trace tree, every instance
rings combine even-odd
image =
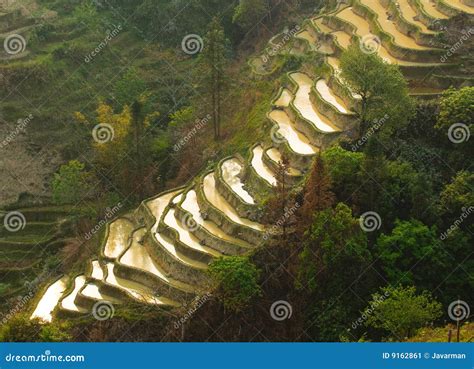
[[[300,229],[300,234],[302,234],[312,222],[313,217],[315,213],[326,209],[332,206],[334,202],[334,195],[331,190],[332,186],[332,182],[330,177],[327,172],[324,160],[320,153],[319,153],[314,162],[310,173],[305,185],[304,192],[304,200],[299,212],[299,220],[298,224]]]
[[[356,202],[354,196],[362,183],[360,174],[364,158],[364,154],[360,152],[353,152],[345,150],[338,146],[332,146],[323,152],[322,156],[326,165],[327,170],[332,180],[332,188],[339,201],[352,203]]]
[[[275,195],[270,198],[266,207],[266,211],[269,223],[273,223],[281,228],[281,234],[282,238],[281,241],[286,242],[288,235],[288,228],[290,224],[294,222],[294,212],[289,210],[287,205],[294,201],[292,201],[292,197],[290,193],[291,187],[287,182],[287,178],[290,168],[288,158],[284,154],[279,162],[275,178],[276,176],[277,183]]]
[[[139,100],[141,96],[145,93],[146,89],[146,84],[144,80],[139,76],[135,68],[130,68],[118,81],[115,85],[114,91],[115,99],[117,102],[119,107],[132,104]]]
[[[85,165],[77,160],[72,160],[67,164],[61,166],[58,173],[55,173],[52,183],[53,201],[57,204],[75,204],[89,197],[93,188],[93,177],[89,172],[85,171]]]
[[[359,47],[354,45],[342,54],[341,61],[341,76],[350,90],[362,97],[356,111],[360,122],[360,136],[364,135],[369,127],[370,122],[377,122],[381,125],[380,133],[390,134],[394,130],[404,126],[412,114],[413,110],[413,104],[408,94],[407,82],[396,65],[388,64],[376,54],[366,54]]]
[[[251,31],[255,27],[262,23],[266,15],[269,14],[268,1],[266,0],[240,0],[238,6],[234,9],[233,22],[239,25],[246,33]]]
[[[381,292],[373,294],[369,307],[373,307],[373,314],[369,316],[366,322],[367,326],[383,330],[391,339],[402,340],[415,334],[416,330],[439,318],[442,314],[441,304],[431,298],[431,294],[426,291],[420,294],[416,294],[416,287],[382,287]]]
[[[214,260],[209,267],[209,272],[218,296],[221,300],[225,308],[238,312],[244,309],[254,297],[260,295],[261,289],[258,283],[260,272],[247,256],[232,256],[230,257],[224,257]]]
[[[371,255],[368,249],[366,234],[361,230],[358,219],[353,217],[351,209],[343,203],[338,203],[335,209],[330,208],[316,213],[311,226],[305,236],[303,251],[299,255],[299,260],[297,282],[297,288],[306,288],[311,292],[318,290],[331,291],[332,295],[343,291],[353,283],[371,261]]]
[[[446,215],[451,218],[456,215],[458,216],[464,210],[474,205],[474,173],[466,171],[459,171],[453,179],[452,182],[446,185],[440,195],[440,210],[441,214]]]
[[[458,123],[466,124],[472,132],[472,126],[474,123],[474,107],[473,103],[474,99],[474,87],[465,87],[459,90],[452,88],[449,89],[444,92],[440,102],[440,110],[436,127],[441,130],[447,130],[452,125]]]
[[[435,288],[444,274],[447,255],[442,246],[436,229],[434,226],[430,228],[417,220],[412,220],[408,221],[395,221],[395,227],[390,234],[383,234],[378,237],[376,249],[379,257],[382,271],[389,282],[393,284],[416,285],[417,287],[430,288]]]
[[[210,91],[210,97],[212,109],[212,115],[214,130],[214,137],[217,142],[220,139],[222,99],[225,77],[225,70],[227,62],[227,46],[228,42],[223,29],[217,17],[215,17],[210,24],[209,29],[204,39],[204,48],[200,56],[200,61],[203,78],[203,87],[204,91]]]

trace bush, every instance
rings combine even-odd
[[[252,262],[246,257],[238,256],[220,258],[213,262],[209,268],[209,273],[216,288],[217,293],[225,308],[238,312],[244,309],[254,297],[260,295],[261,291],[258,281],[260,272]]]

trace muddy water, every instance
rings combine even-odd
[[[296,35],[296,37],[306,40],[307,40],[311,48],[314,49],[317,43],[317,39],[309,32],[306,30],[304,30]]]
[[[154,304],[163,304],[163,299],[153,295],[150,289],[149,289],[144,286],[134,282],[115,276],[113,269],[113,263],[107,263],[106,267],[107,267],[108,274],[105,282],[127,291],[128,293],[136,299],[147,303]]]
[[[52,318],[51,314],[65,290],[67,286],[68,278],[67,276],[62,277],[62,278],[50,285],[44,294],[41,298],[37,306],[31,316],[30,319],[38,318],[45,322],[51,322]]]
[[[412,6],[410,5],[408,0],[397,0],[399,5],[399,8],[405,20],[406,20],[410,23],[415,25],[419,27],[423,33],[431,34],[435,34],[437,32],[434,32],[428,29],[426,25],[422,22],[415,19],[418,17],[416,12]]]
[[[182,208],[191,214],[195,222],[200,225],[205,229],[211,234],[223,240],[236,244],[244,244],[243,241],[230,236],[227,234],[213,222],[204,219],[201,215],[199,206],[197,200],[197,195],[194,190],[190,190],[185,196],[185,200],[182,204]]]
[[[336,31],[332,33],[335,36],[338,43],[342,48],[347,49],[350,47],[351,43],[351,37],[350,35],[343,31]]]
[[[203,188],[204,194],[209,203],[221,211],[231,220],[235,223],[241,224],[257,230],[263,231],[264,227],[260,224],[249,220],[245,218],[241,218],[233,207],[223,197],[217,190],[215,184],[215,180],[214,173],[210,173],[204,177],[203,182]]]
[[[251,164],[259,176],[261,177],[272,186],[277,186],[277,180],[275,177],[275,173],[269,168],[264,164],[262,156],[263,154],[263,147],[259,145],[253,148],[253,155]]]
[[[198,251],[209,254],[213,256],[218,257],[222,255],[220,253],[208,247],[201,245],[199,240],[187,229],[183,223],[187,220],[183,218],[183,221],[176,220],[175,209],[170,208],[164,218],[164,223],[175,230],[178,234],[178,237],[181,242],[187,246]]]
[[[224,161],[221,167],[222,171],[222,175],[223,179],[240,198],[245,202],[249,204],[255,204],[255,202],[251,195],[244,189],[244,185],[238,175],[242,172],[242,166],[238,160],[234,158]]]
[[[91,262],[92,266],[92,270],[91,277],[98,280],[102,280],[104,276],[104,274],[101,266],[98,260],[94,260]]]
[[[275,100],[275,106],[280,107],[288,107],[288,106],[291,101],[293,97],[292,93],[288,90],[289,89],[284,88],[280,96],[276,102]]]
[[[144,228],[135,232],[134,233],[133,239],[132,243],[130,247],[123,255],[120,259],[120,263],[140,269],[151,273],[168,282],[168,280],[164,273],[161,269],[152,259],[148,253],[144,245],[140,244],[145,234]]]
[[[279,128],[278,133],[284,137],[293,151],[298,154],[305,155],[309,155],[314,154],[318,152],[317,148],[311,144],[306,136],[295,129],[290,118],[289,117],[286,112],[279,110],[273,110],[269,115],[271,119],[272,119],[278,124]]]
[[[73,291],[62,300],[61,305],[63,308],[69,310],[79,312],[85,312],[86,310],[77,306],[75,303],[75,299],[80,289],[84,286],[86,279],[84,275],[80,275],[75,278],[74,283],[74,287]]]
[[[349,109],[348,109],[343,101],[336,95],[333,92],[329,87],[324,79],[319,79],[316,84],[316,88],[319,93],[325,101],[332,105],[340,112],[344,114],[345,114],[349,113]]]
[[[393,36],[395,43],[403,47],[412,49],[421,50],[429,50],[430,48],[423,46],[417,44],[413,38],[407,36],[399,31],[393,21],[388,19],[387,11],[378,0],[360,0],[362,4],[368,7],[372,10],[377,13],[378,17],[378,21],[383,30]]]
[[[317,18],[319,19],[314,20],[314,24],[318,27],[321,32],[326,33],[331,33],[333,30],[326,25],[322,23],[322,18]]]
[[[450,18],[443,13],[438,10],[435,4],[435,3],[430,0],[419,0],[425,11],[428,15],[434,18],[443,19],[447,19]]]
[[[298,85],[298,89],[295,97],[294,104],[296,108],[301,114],[304,118],[313,123],[315,127],[324,132],[334,132],[339,130],[331,124],[327,118],[321,115],[313,105],[310,100],[310,93],[313,82],[311,78],[305,74],[301,73],[292,73],[291,76],[296,82]]]
[[[150,209],[157,220],[153,226],[151,230],[154,234],[158,242],[172,255],[183,263],[188,265],[192,267],[204,269],[207,268],[207,265],[189,258],[184,255],[180,254],[176,249],[173,243],[166,237],[157,232],[158,223],[161,217],[164,210],[170,201],[178,195],[180,191],[175,191],[161,196],[155,199],[148,202],[147,205]]]
[[[97,284],[93,283],[88,283],[85,287],[81,292],[81,295],[98,300],[105,300],[113,302],[112,300],[104,295],[99,291],[99,287]]]
[[[129,238],[133,229],[133,224],[129,221],[123,218],[119,218],[110,224],[108,236],[106,244],[104,248],[104,253],[107,257],[114,258],[118,257],[126,248],[128,246]]]
[[[271,148],[267,150],[267,154],[271,160],[277,163],[281,162],[282,161],[282,157],[280,152],[278,149],[274,148]],[[301,175],[301,172],[295,168],[293,168],[289,167],[287,173],[292,176],[297,176]]]

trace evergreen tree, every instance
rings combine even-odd
[[[210,104],[212,108],[212,118],[214,130],[214,138],[217,142],[221,136],[222,99],[225,85],[225,70],[227,63],[227,47],[228,41],[225,36],[224,30],[218,18],[216,16],[210,24],[209,29],[204,39],[204,47],[200,57],[201,71],[203,76],[203,83],[202,87],[206,95],[210,97]]]

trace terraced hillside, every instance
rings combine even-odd
[[[278,182],[277,167],[283,155],[288,158],[290,167],[285,176],[295,185],[301,181],[310,167],[312,159],[319,151],[342,137],[356,137],[356,119],[353,112],[361,97],[348,90],[339,75],[340,54],[353,43],[370,52],[376,52],[389,63],[398,64],[409,81],[413,95],[436,96],[446,87],[471,83],[460,74],[456,59],[443,64],[440,60],[445,51],[440,47],[438,26],[460,12],[473,13],[474,7],[469,2],[453,1],[403,0],[396,5],[386,0],[353,0],[350,5],[342,4],[336,9],[307,20],[293,39],[284,34],[275,36],[268,45],[269,50],[300,55],[318,55],[323,58],[325,66],[318,75],[305,70],[291,70],[272,103],[273,107],[268,113],[271,127],[266,141],[252,143],[247,158],[237,155],[224,158],[214,167],[207,169],[187,184],[144,201],[136,210],[108,224],[100,256],[90,261],[88,269],[77,275],[66,275],[46,286],[33,309],[31,317],[49,321],[55,317],[71,317],[94,312],[99,301],[107,301],[116,306],[130,301],[168,309],[188,303],[195,297],[209,292],[209,279],[206,270],[213,259],[226,255],[242,255],[258,247],[268,236],[268,229],[262,220],[262,200],[275,189]],[[272,72],[278,60],[278,54],[265,51],[264,56],[249,61],[257,77]]]

